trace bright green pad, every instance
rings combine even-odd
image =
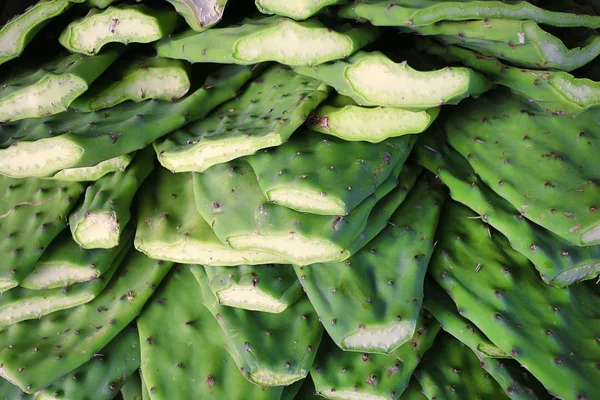
[[[173,174],[163,168],[158,168],[142,189],[139,197],[137,230],[134,244],[136,249],[153,258],[178,262],[217,266],[237,266],[243,264],[285,263],[284,258],[264,252],[235,250],[221,242],[210,227],[198,212],[196,208],[192,183],[192,174],[188,173]]]
[[[566,46],[561,39],[545,31],[533,21],[525,21],[501,19],[488,19],[468,21],[445,21],[432,25],[411,28],[422,36],[435,36],[447,44],[457,45],[477,51],[486,56],[491,56],[508,61],[515,66],[538,69],[544,69],[571,71],[580,68],[600,55],[600,34],[590,31],[589,36],[574,47],[573,45]]]
[[[422,178],[411,191],[408,197],[399,207],[390,219],[389,224],[378,236],[345,262],[313,265],[295,268],[300,281],[323,323],[329,335],[342,350],[389,354],[411,339],[415,332],[423,298],[423,284],[428,263],[433,250],[435,231],[445,197],[443,186],[436,187]]]
[[[219,399],[269,399],[276,400],[280,398],[283,387],[266,388],[251,384],[242,375],[226,349],[228,345],[226,338],[221,334],[219,325],[209,310],[202,305],[202,298],[198,284],[187,266],[177,266],[167,278],[165,283],[157,293],[138,321],[140,335],[142,358],[142,372],[151,400],[185,400],[210,398]]]
[[[167,0],[172,4],[180,15],[184,17],[188,25],[196,32],[203,32],[219,22],[223,15],[228,0]]]
[[[600,245],[583,247],[574,245],[569,242],[521,216],[518,210],[511,204],[496,194],[478,178],[468,161],[445,143],[446,137],[442,131],[434,130],[420,138],[413,154],[418,162],[435,174],[449,188],[453,199],[468,206],[478,214],[484,222],[489,224],[506,236],[513,248],[529,259],[540,273],[542,278],[546,283],[562,287],[597,277],[600,273]]]
[[[139,371],[135,371],[127,380],[121,388],[121,396],[123,400],[143,400],[142,387],[142,383]]]
[[[123,232],[119,245],[110,249],[84,249],[74,242],[69,231],[65,230],[55,239],[36,264],[34,269],[19,285],[25,288],[36,290],[42,290],[66,287],[76,283],[87,282],[102,276],[116,263],[118,264],[131,247],[133,236],[133,229],[127,229]]]
[[[445,206],[438,230],[438,242],[428,269],[429,273],[452,298],[461,315],[471,321],[502,351],[509,354],[539,380],[552,395],[563,398],[593,399],[597,392],[596,382],[600,380],[598,337],[600,329],[600,300],[585,284],[559,289],[544,284],[537,276],[529,261],[510,248],[507,240],[501,235],[476,219],[476,215],[465,207],[455,202],[449,202]]]
[[[332,29],[315,19],[299,22],[286,18],[274,16],[245,20],[243,25],[221,28],[214,28],[201,33],[188,31],[163,40],[156,44],[158,55],[162,57],[182,59],[192,62],[215,63],[230,63],[246,65],[269,61],[273,61],[288,65],[299,65],[310,67],[326,62],[346,57],[377,39],[379,35],[377,28],[370,26],[357,26],[345,25]]]
[[[525,97],[529,103],[538,105],[542,110],[556,114],[580,114],[588,110],[600,108],[600,83],[589,79],[579,79],[566,72],[560,71],[542,71],[517,68],[506,65],[494,58],[483,56],[475,52],[455,46],[444,46],[431,40],[424,40],[420,45],[424,51],[443,58],[446,62],[458,62],[484,73],[491,78],[492,82],[509,88],[512,92]]]
[[[429,284],[426,288],[424,307],[431,312],[441,325],[443,330],[449,333],[472,350],[480,361],[480,366],[487,371],[501,387],[509,397],[517,399],[549,399],[550,396],[540,383],[507,354],[498,348],[482,333],[467,320],[459,315],[451,299],[446,295],[434,284]]]
[[[286,263],[305,265],[317,262],[329,262],[345,260],[350,255],[348,248],[365,228],[370,213],[378,201],[397,186],[397,173],[389,177],[378,189],[347,216],[328,216],[301,213],[287,208],[269,203],[262,193],[250,164],[243,160],[235,160],[228,163],[216,165],[203,173],[196,173],[193,178],[196,203],[198,211],[212,228],[221,241],[236,249],[265,251],[287,259]]]
[[[306,377],[316,355],[322,337],[323,327],[309,301],[306,297],[299,300],[280,314],[265,313],[221,306],[210,290],[206,273],[201,266],[192,266],[191,269],[199,284],[202,296],[202,302],[217,320],[227,341],[227,350],[231,355],[243,376],[255,385],[274,386],[289,385]],[[216,336],[219,334],[212,329],[211,335]]]
[[[79,113],[72,110],[51,117],[30,119],[0,125],[0,173],[17,177],[53,175],[63,169],[94,166],[101,162],[148,146],[151,142],[168,133],[205,116],[218,105],[235,96],[240,87],[252,77],[252,68],[227,65],[205,80],[205,86],[196,90],[176,102],[166,102],[151,100],[139,103],[127,102],[101,112]]]
[[[349,0],[297,0],[293,1],[285,0],[255,0],[255,4],[259,11],[265,14],[274,14],[291,18],[295,20],[305,20],[319,13],[326,7],[335,5],[346,4]]]
[[[74,241],[85,249],[112,248],[119,245],[122,233],[131,218],[131,208],[134,197],[137,191],[154,167],[154,153],[150,147],[138,152],[132,163],[122,172],[115,172],[103,177],[87,188],[83,202],[69,217],[69,225]]]
[[[436,119],[440,111],[440,107],[433,108],[428,110],[415,112],[391,107],[360,107],[348,97],[342,96],[337,96],[332,101],[323,103],[316,109],[307,123],[308,127],[315,131],[338,137],[347,141],[363,141],[378,143],[392,137],[420,133],[426,130]]]
[[[445,21],[482,20],[492,18],[497,18],[515,20],[530,20],[542,24],[559,27],[586,27],[594,29],[600,28],[600,17],[591,15],[583,15],[579,13],[563,12],[557,12],[543,9],[525,1],[514,1],[510,2],[485,0],[483,1],[463,0],[448,1],[434,0],[356,0],[351,4],[340,8],[336,14],[340,17],[354,19],[364,19],[377,26],[390,26],[401,27],[424,26],[430,25]]]
[[[178,22],[178,14],[173,11],[159,11],[142,4],[133,4],[114,7],[110,7],[105,10],[91,9],[87,15],[70,23],[60,35],[59,42],[70,51],[91,55],[98,53],[104,45],[115,42],[124,44],[135,43],[150,43],[165,37],[174,31]]]
[[[7,79],[0,80],[0,121],[15,121],[27,118],[53,115],[65,111],[74,100],[85,92],[93,81],[97,79],[119,56],[119,52],[115,50],[108,50],[98,55],[90,57],[77,54],[62,54],[43,64],[38,68],[33,69],[20,65],[15,66],[16,76],[8,75]]]
[[[396,63],[380,52],[370,52],[358,51],[350,57],[315,67],[294,67],[296,72],[322,81],[328,85],[334,87],[340,94],[350,97],[358,104],[362,106],[377,106],[396,107],[411,111],[421,111],[447,104],[456,104],[467,97],[477,97],[489,89],[491,85],[483,75],[468,68],[460,67],[446,68],[434,71],[421,72],[410,67],[406,62]],[[425,86],[428,90],[424,91]]]
[[[63,400],[86,399],[109,400],[117,396],[128,378],[134,374],[140,366],[140,343],[137,329],[133,327],[127,327],[105,347],[95,357],[36,394],[36,400],[50,400],[59,399]]]
[[[33,393],[50,384],[94,357],[114,338],[140,313],[143,306],[171,267],[171,263],[151,260],[140,253],[133,251],[127,257],[106,289],[91,302],[71,309],[60,311],[36,320],[25,321],[11,326],[0,332],[0,374],[29,393]]]
[[[240,308],[248,310],[276,313],[283,312],[304,294],[302,286],[298,280],[292,266],[277,264],[268,264],[257,266],[241,265],[234,267],[216,267],[204,266],[208,278],[210,289],[221,305]]]
[[[179,99],[190,90],[190,81],[188,75],[188,66],[183,61],[142,56],[131,59],[127,59],[117,63],[99,79],[95,83],[92,88],[74,102],[71,107],[80,111],[98,110],[112,107],[125,101],[141,102],[150,99],[172,101]]]
[[[251,154],[266,147],[277,146],[287,141],[290,136],[305,120],[313,109],[327,97],[329,88],[318,81],[297,74],[283,66],[273,66],[253,81],[240,96],[225,103],[206,118],[175,132],[162,141],[154,144],[159,160],[164,167],[174,172],[198,171],[202,172],[213,165]]]
[[[269,202],[303,212],[324,215],[346,215],[375,192],[379,185],[387,179],[398,164],[403,165],[410,153],[416,138],[415,136],[390,139],[378,144],[345,141],[340,139],[327,137],[307,129],[300,129],[287,142],[277,147],[264,150],[246,158],[256,174],[260,188]]]
[[[480,361],[467,345],[462,343],[446,333],[441,333],[437,339],[432,349],[426,353],[421,365],[415,373],[423,391],[429,400],[440,399],[509,399],[497,383],[480,365]]]
[[[107,174],[112,172],[123,171],[131,162],[135,153],[118,156],[113,158],[99,163],[96,165],[88,167],[65,169],[58,172],[49,179],[64,181],[95,181]]]
[[[17,285],[32,271],[37,261],[51,242],[66,226],[66,219],[71,209],[83,192],[83,186],[77,183],[68,183],[45,181],[34,179],[14,179],[0,175],[0,239],[0,258],[4,266],[0,270],[0,293]]]
[[[65,12],[73,3],[68,0],[42,0],[26,10],[23,14],[19,15],[7,22],[4,26],[0,27],[0,65],[15,58],[19,57],[25,48],[49,20]],[[72,1],[76,3],[81,1]]]
[[[600,122],[600,114],[590,111],[577,118],[523,110],[526,106],[520,97],[499,91],[462,107],[453,114],[444,125],[450,145],[465,157],[482,180],[494,191],[507,200],[527,218],[569,241],[580,246],[600,244],[600,185],[600,170],[597,163],[598,152],[594,144],[600,137],[596,128]]]
[[[315,385],[317,393],[322,397],[333,399],[340,399],[397,400],[408,386],[413,372],[418,365],[423,355],[432,345],[436,336],[440,329],[436,321],[432,318],[420,318],[417,329],[410,342],[400,347],[396,351],[389,355],[349,352],[342,351],[332,342],[323,343],[310,373]]]
[[[89,7],[94,7],[103,9],[106,8],[113,3],[117,1],[118,0],[85,0],[86,5],[91,6]]]

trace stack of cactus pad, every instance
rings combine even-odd
[[[32,0],[5,0],[0,7],[0,400],[308,400],[317,398],[359,400],[600,399],[600,4],[598,0]]]

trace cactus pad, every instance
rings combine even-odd
[[[197,32],[201,32],[208,29],[219,22],[223,15],[228,0],[167,0],[173,5],[179,14],[183,16],[190,27]]]
[[[118,156],[113,158],[99,163],[96,165],[88,167],[74,168],[70,168],[59,171],[55,175],[47,179],[51,179],[65,181],[96,181],[108,173],[120,171],[124,171],[131,162],[135,153]]]
[[[326,7],[341,4],[346,4],[349,0],[296,0],[292,2],[287,0],[255,0],[256,7],[264,14],[275,14],[291,18],[295,20],[305,20],[317,14]]]

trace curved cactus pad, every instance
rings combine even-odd
[[[142,382],[139,369],[132,374],[132,375],[127,378],[127,380],[121,388],[121,393],[122,400],[143,400]]]
[[[85,17],[74,21],[66,27],[60,36],[59,41],[66,48],[71,51],[90,55],[98,53],[104,45],[115,42],[127,44],[132,43],[148,43],[156,41],[172,33],[176,28],[178,20],[178,14],[173,11],[164,11],[154,10],[148,6],[135,4],[116,7],[110,7],[105,10],[92,9]]]
[[[206,79],[204,87],[198,89],[174,102],[166,102],[151,100],[139,103],[127,102],[104,111],[85,113],[76,112],[72,110],[49,117],[30,119],[0,125],[0,174],[19,177],[52,175],[64,169],[94,166],[103,161],[141,149],[160,137],[186,124],[202,118],[218,105],[235,96],[240,87],[252,77],[252,69],[247,67],[228,66],[218,70]]]
[[[113,158],[99,163],[96,165],[88,167],[74,168],[65,169],[58,172],[49,179],[64,181],[96,181],[105,175],[111,173],[111,172],[124,171],[131,162],[135,153],[118,156]]]
[[[322,337],[323,327],[319,321],[317,315],[306,297],[299,300],[279,314],[250,311],[219,305],[208,284],[208,278],[202,266],[192,266],[192,272],[198,281],[202,295],[202,302],[217,320],[227,341],[227,351],[231,354],[241,373],[253,384],[267,386],[278,386],[289,385],[306,377],[313,362]],[[219,335],[213,331],[211,335]]]
[[[289,65],[313,66],[329,61],[346,57],[378,38],[377,28],[368,26],[356,27],[346,25],[332,29],[324,25],[319,20],[310,20],[298,22],[286,18],[273,16],[250,20],[239,26],[223,28],[214,28],[201,33],[187,32],[162,40],[156,45],[158,56],[187,60],[191,62],[231,63],[247,65],[267,61],[274,61]]]
[[[340,93],[351,98],[358,104],[362,106],[377,106],[396,107],[411,111],[421,111],[447,104],[456,104],[468,96],[478,97],[492,86],[483,75],[468,68],[460,67],[450,67],[434,71],[421,72],[410,67],[407,62],[396,63],[380,52],[370,52],[359,51],[346,59],[333,62],[313,67],[294,67],[296,72],[322,81],[328,85],[333,87]]]
[[[326,7],[334,5],[345,4],[349,1],[347,0],[297,0],[293,1],[283,0],[255,0],[255,4],[258,10],[265,14],[274,14],[291,18],[295,20],[305,20],[317,14]]]
[[[173,5],[179,14],[183,16],[188,24],[194,31],[199,32],[205,31],[220,21],[223,15],[228,0],[167,0]]]
[[[252,154],[261,149],[284,143],[305,120],[313,109],[327,97],[329,88],[318,81],[297,74],[283,66],[274,66],[255,79],[240,96],[223,104],[208,117],[171,134],[163,141],[154,144],[159,160],[164,167],[175,172],[197,171],[202,172],[216,164],[227,162],[243,156]]]

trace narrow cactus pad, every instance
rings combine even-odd
[[[537,105],[544,111],[559,114],[570,114],[577,115],[591,109],[598,109],[600,105],[600,83],[586,78],[577,78],[565,71],[544,71],[519,68],[506,65],[495,58],[481,55],[473,51],[452,45],[444,46],[431,40],[424,40],[420,46],[430,54],[442,57],[445,61],[454,63],[458,62],[484,73],[491,78],[492,82],[509,88],[513,92],[525,97],[529,103]]]
[[[434,71],[421,72],[411,68],[407,62],[396,63],[380,52],[369,52],[359,51],[346,59],[320,65],[316,67],[294,67],[296,72],[322,81],[328,85],[333,87],[341,94],[350,97],[358,104],[362,106],[377,106],[396,107],[411,111],[421,111],[447,104],[456,104],[468,96],[477,97],[492,87],[485,77],[469,68],[461,67],[450,67]],[[424,91],[424,86],[429,89]]]
[[[257,385],[270,386],[289,385],[306,377],[316,355],[322,337],[323,327],[309,301],[305,296],[279,314],[250,311],[219,305],[208,285],[208,278],[202,266],[192,266],[192,271],[198,282],[202,295],[202,302],[217,320],[227,341],[227,349],[235,361],[241,373],[251,382]],[[213,336],[218,334],[212,331]]]
[[[0,293],[19,284],[34,268],[34,265],[52,241],[66,226],[66,219],[71,209],[83,192],[83,186],[78,183],[66,183],[40,180],[36,179],[15,179],[0,175],[0,245],[0,258],[3,262],[3,266],[0,270]]]
[[[36,400],[60,400],[87,399],[92,393],[95,400],[109,400],[114,398],[118,395],[119,391],[129,378],[134,375],[140,366],[140,346],[138,332],[135,327],[127,327],[95,356],[95,357],[36,394]]]
[[[140,203],[138,207],[138,219],[136,235],[134,244],[136,249],[155,259],[168,260],[175,262],[199,264],[210,266],[237,266],[243,264],[283,263],[286,259],[265,252],[236,250],[222,243],[196,209],[193,187],[192,174],[188,173],[173,174],[163,168],[157,168],[141,190]]]
[[[60,311],[36,320],[25,321],[8,327],[0,332],[0,375],[29,393],[33,393],[54,382],[63,376],[101,353],[102,349],[125,328],[140,313],[143,306],[171,267],[171,263],[151,260],[140,253],[133,251],[128,256],[106,289],[91,302],[71,309]]]
[[[423,283],[429,260],[433,250],[434,236],[445,194],[442,187],[433,187],[427,180],[421,179],[390,219],[389,224],[378,236],[345,262],[313,265],[295,268],[300,281],[330,336],[342,350],[389,354],[411,339],[415,333],[423,299]]]
[[[178,13],[184,17],[188,25],[196,32],[203,32],[219,22],[223,15],[228,0],[167,0],[173,5]]]
[[[135,153],[130,154],[126,154],[103,161],[94,166],[77,168],[68,168],[60,171],[50,178],[51,179],[65,181],[95,181],[107,174],[112,172],[123,171],[132,162]]]
[[[34,69],[28,68],[21,64],[15,65],[14,70],[20,72],[15,75],[9,75],[0,81],[0,121],[15,121],[27,118],[53,115],[65,111],[74,100],[85,92],[91,84],[95,80],[118,58],[119,52],[115,50],[108,50],[98,55],[89,57],[78,54],[64,53],[43,64],[38,68]]]
[[[480,180],[466,159],[445,143],[446,135],[440,130],[434,130],[420,138],[414,153],[419,163],[437,175],[442,182],[449,187],[453,199],[467,206],[480,215],[483,221],[489,224],[506,236],[512,247],[530,260],[539,272],[546,283],[561,287],[567,286],[585,280],[593,279],[600,274],[600,245],[582,247],[571,243],[523,217],[513,205],[499,196]]]
[[[270,203],[263,195],[250,165],[245,160],[236,160],[231,162],[217,165],[202,173],[194,174],[194,190],[198,211],[212,228],[219,239],[237,249],[266,251],[287,259],[287,263],[303,265],[319,262],[343,261],[350,255],[348,249],[351,244],[365,228],[369,214],[378,201],[398,185],[397,175],[390,176],[378,189],[347,216],[328,216],[302,213]]]
[[[336,15],[346,18],[367,20],[377,26],[384,26],[407,27],[432,25],[444,21],[483,20],[493,18],[516,20],[531,20],[541,24],[559,27],[586,27],[594,29],[600,28],[600,17],[592,15],[583,15],[579,13],[561,12],[546,10],[524,1],[507,3],[503,1],[490,1],[454,0],[456,1],[436,0],[354,0],[352,4],[341,7]]]
[[[298,280],[292,266],[279,264],[267,264],[258,266],[241,265],[234,267],[204,267],[209,281],[209,287],[221,305],[249,310],[276,313],[280,313],[284,311],[296,301],[303,296],[302,286]]]
[[[258,19],[245,20],[242,25],[222,28],[217,27],[201,33],[189,31],[162,40],[156,45],[158,56],[186,60],[191,62],[218,63],[232,63],[246,65],[269,61],[274,61],[288,65],[299,65],[310,67],[326,62],[346,57],[377,39],[379,35],[376,27],[343,25],[334,30],[315,19],[299,22],[283,17],[272,16]]]
[[[246,158],[256,174],[260,188],[269,202],[303,212],[324,215],[346,215],[377,190],[378,186],[388,178],[397,165],[402,166],[408,157],[416,138],[415,136],[390,139],[377,144],[361,142],[351,142],[325,136],[305,128],[296,132],[289,141],[277,147],[266,149]]]
[[[468,160],[475,171],[489,187],[516,207],[524,216],[576,245],[600,245],[600,172],[596,160],[600,154],[596,147],[600,138],[596,128],[600,121],[599,113],[590,111],[576,118],[569,116],[527,111],[524,103],[519,96],[498,92],[460,108],[459,112],[451,116],[445,125],[449,143]]]
[[[438,107],[423,111],[414,112],[392,107],[359,107],[350,97],[338,96],[331,101],[322,103],[314,112],[306,124],[310,129],[349,141],[363,141],[378,143],[392,137],[420,133],[426,130],[435,120],[439,114],[440,108]]]
[[[411,376],[421,360],[424,353],[431,347],[440,328],[435,319],[421,317],[418,323],[417,329],[410,341],[399,348],[390,355],[350,352],[341,351],[333,342],[329,341],[323,343],[310,373],[315,385],[317,393],[322,397],[332,399],[340,399],[397,400],[409,385]]]
[[[87,113],[80,113],[72,110],[49,117],[30,119],[0,125],[0,174],[17,177],[38,176],[51,176],[63,169],[96,166],[100,162],[147,147],[151,142],[184,125],[204,117],[214,108],[225,101],[234,97],[239,89],[253,75],[250,67],[228,66],[217,71],[206,79],[204,86],[174,102],[167,102],[152,100],[139,103],[128,102],[103,111]]]
[[[480,365],[480,361],[467,345],[462,343],[446,333],[440,334],[431,350],[425,354],[423,361],[415,374],[421,385],[423,391],[429,400],[440,399],[467,399],[506,400],[510,398],[497,383]]]
[[[316,80],[299,75],[283,66],[273,66],[254,80],[240,96],[225,103],[206,118],[188,126],[170,135],[163,141],[154,144],[159,160],[163,166],[174,172],[197,171],[202,172],[213,165],[251,154],[263,148],[279,145],[287,141],[290,136],[306,119],[312,110],[327,97],[329,88]]]
[[[185,95],[190,90],[190,81],[188,75],[188,66],[179,60],[175,60],[152,57],[138,57],[118,62],[101,77],[84,95],[77,98],[71,107],[80,111],[98,110],[112,107],[125,101],[134,101],[139,102],[151,99],[170,101],[178,99]]]
[[[156,294],[142,316],[138,320],[142,357],[141,372],[152,400],[185,400],[206,398],[240,400],[244,399],[279,400],[284,387],[267,388],[252,384],[246,380],[227,351],[228,344],[224,335],[220,333],[221,328],[209,310],[202,305],[202,296],[197,282],[187,266],[178,265],[166,279],[165,283]]]
[[[105,10],[91,9],[85,17],[74,21],[65,28],[59,39],[60,43],[70,51],[91,55],[98,53],[104,45],[115,42],[127,44],[132,43],[148,43],[156,41],[168,35],[174,31],[178,22],[178,14],[170,10],[166,11],[156,10],[142,4],[133,4],[116,7],[110,7]]]
[[[446,43],[468,48],[487,56],[491,56],[507,61],[516,66],[528,68],[570,71],[580,68],[600,55],[600,34],[594,30],[590,30],[589,36],[575,46],[567,46],[561,39],[547,32],[534,22],[530,20],[486,19],[484,20],[456,21],[445,21],[435,24],[422,27],[413,27],[414,31],[425,36],[434,36]]]
[[[118,246],[121,239],[121,235],[131,218],[131,208],[134,197],[137,191],[154,167],[154,153],[150,147],[138,152],[132,163],[122,172],[114,172],[103,177],[87,188],[83,202],[69,217],[69,226],[75,242],[85,249],[110,248]]]
[[[121,388],[121,394],[122,400],[143,400],[142,383],[140,375],[139,370],[137,370],[130,376]]]
[[[537,378],[552,395],[563,398],[593,399],[597,392],[595,383],[600,380],[598,337],[600,329],[600,302],[597,295],[584,284],[561,289],[546,285],[539,279],[530,263],[523,256],[511,249],[505,238],[476,219],[476,215],[465,207],[455,202],[447,202],[438,230],[439,240],[429,267],[430,274],[451,296],[462,316],[470,320],[502,351],[509,354]]]
[[[294,1],[282,0],[255,0],[256,7],[264,14],[274,14],[291,18],[295,20],[305,20],[317,14],[325,8],[325,7],[342,4],[346,4],[349,0],[298,0]]]

